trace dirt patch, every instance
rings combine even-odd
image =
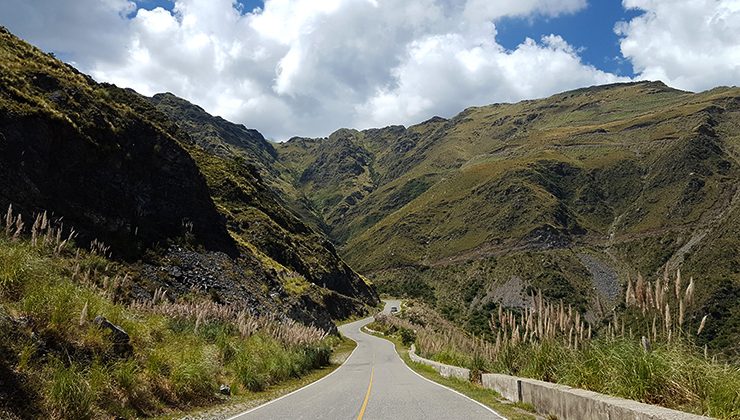
[[[491,300],[498,302],[505,307],[524,307],[528,302],[525,293],[525,283],[520,277],[512,276],[506,282],[491,289],[488,296]]]
[[[581,262],[587,269],[591,276],[593,285],[600,298],[613,302],[619,298],[621,287],[618,278],[618,273],[612,267],[600,260],[588,254],[580,253],[577,256]]]

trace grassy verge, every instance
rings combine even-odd
[[[189,296],[188,301],[174,302],[157,292],[155,300],[132,302],[127,298],[134,282],[126,273],[126,268],[96,253],[76,250],[51,228],[38,229],[35,223],[31,237],[0,232],[0,378],[0,417],[76,419],[122,417],[127,418],[149,417],[220,403],[219,385],[228,384],[235,398],[248,398],[274,389],[281,384],[297,384],[308,375],[327,373],[332,350],[348,346],[337,337],[327,336],[320,330],[275,318],[251,316],[232,307],[218,305],[197,295]]]
[[[448,322],[438,319],[439,315],[422,308],[415,307],[407,310],[401,317],[377,317],[374,329],[401,337],[404,344],[415,343],[420,355],[439,362],[468,368],[475,372],[494,372],[547,381],[683,411],[720,418],[740,419],[740,367],[735,363],[718,361],[704,353],[692,342],[692,337],[679,329],[680,334],[663,340],[657,330],[653,335],[659,338],[650,340],[645,336],[628,334],[629,326],[620,322],[620,329],[609,327],[599,337],[589,338],[592,334],[581,327],[581,341],[573,327],[570,334],[554,334],[533,340],[528,330],[521,339],[520,325],[538,325],[537,317],[530,313],[529,321],[524,322],[502,311],[496,327],[499,333],[495,343],[468,335]],[[567,325],[568,316],[560,316],[561,321]],[[555,331],[557,326],[552,324],[546,331]]]
[[[372,333],[366,330],[366,332],[375,336],[392,342],[395,346],[397,352],[403,361],[414,371],[424,377],[454,390],[462,394],[491,408],[500,414],[512,420],[527,419],[532,419],[536,417],[532,414],[525,411],[532,411],[527,407],[517,405],[502,401],[501,396],[495,391],[484,388],[480,385],[454,378],[446,378],[430,367],[419,363],[413,362],[408,355],[409,347],[403,343],[402,337],[398,335],[385,335],[382,333]],[[376,331],[384,328],[375,323],[371,323],[367,327]]]
[[[152,420],[170,420],[179,419],[185,416],[191,419],[206,419],[220,417],[230,417],[249,410],[302,388],[325,377],[341,366],[356,347],[356,343],[344,337],[334,349],[330,365],[316,369],[299,378],[294,378],[269,387],[262,392],[249,392],[229,398],[224,398],[219,404],[196,409],[175,411],[163,416],[156,417]]]

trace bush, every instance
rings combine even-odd
[[[415,343],[416,338],[416,334],[413,330],[406,328],[403,327],[399,328],[398,333],[400,337],[403,344],[403,345],[408,346]]]
[[[329,361],[331,350],[329,346],[321,344],[310,346],[283,349],[278,342],[274,339],[260,335],[251,336],[245,343],[236,347],[232,359],[232,368],[238,381],[247,389],[253,391],[262,391],[272,384],[302,375],[312,369],[327,365]]]

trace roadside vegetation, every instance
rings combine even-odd
[[[684,282],[678,272],[674,278],[665,277],[650,283],[639,276],[635,282],[628,282],[623,311],[613,313],[611,318],[595,325],[589,324],[571,307],[545,301],[541,293],[532,297],[530,307],[510,311],[502,308],[492,314],[489,324],[491,332],[485,339],[468,334],[423,304],[411,302],[400,316],[379,315],[371,328],[387,334],[395,334],[407,344],[414,343],[420,355],[440,362],[470,368],[474,380],[483,372],[501,373],[548,381],[689,412],[720,418],[740,419],[740,366],[736,360],[726,360],[695,344],[697,335],[701,335],[708,321],[707,316],[690,325],[685,316],[693,301],[694,281]]]
[[[158,290],[151,299],[134,301],[129,300],[134,283],[120,265],[106,258],[104,245],[96,243],[90,252],[74,247],[74,233],[62,228],[43,215],[28,224],[10,208],[0,227],[0,377],[0,418],[46,418],[73,419],[123,417],[127,418],[160,415],[171,410],[206,405],[217,401],[221,385],[229,385],[231,394],[242,395],[262,391],[275,384],[301,376],[317,368],[328,365],[333,346],[339,345],[339,339],[320,330],[275,317],[252,315],[248,312],[210,302],[196,294],[179,301],[172,301],[163,290]]]

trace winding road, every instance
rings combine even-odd
[[[416,419],[502,419],[502,417],[489,408],[454,391],[424,378],[410,369],[400,358],[391,342],[363,333],[360,329],[372,321],[371,317],[339,327],[342,334],[357,342],[357,347],[343,365],[322,379],[294,392],[238,415],[229,420],[268,419],[405,419],[409,420]],[[399,301],[386,301],[385,313],[393,306],[399,307]]]

